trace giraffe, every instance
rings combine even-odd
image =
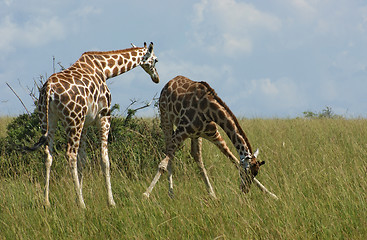
[[[258,173],[260,166],[266,163],[257,161],[258,151],[253,152],[249,141],[234,115],[228,107],[219,97],[207,82],[195,82],[183,76],[177,76],[168,82],[162,90],[160,95],[159,104],[162,129],[165,137],[166,149],[166,157],[159,163],[158,170],[153,180],[144,194],[148,199],[161,174],[168,170],[169,190],[169,195],[173,197],[172,162],[175,152],[178,148],[187,138],[191,138],[191,155],[197,163],[201,171],[202,176],[211,197],[216,198],[215,194],[202,160],[202,137],[215,144],[235,165],[240,172],[240,186],[243,192],[247,193],[252,182],[262,190],[277,199],[277,196],[272,193],[263,186],[255,177]],[[223,129],[237,150],[239,155],[240,161],[232,154],[218,130],[218,125]],[[173,131],[174,124],[177,128]]]
[[[45,172],[46,174],[44,194],[46,207],[50,205],[49,198],[49,192],[50,170],[53,159],[53,140],[58,120],[61,120],[65,128],[67,135],[67,146],[66,157],[69,163],[79,206],[85,209],[85,205],[82,193],[82,171],[86,156],[85,149],[85,142],[86,130],[90,125],[95,124],[100,127],[101,153],[101,159],[100,164],[105,177],[109,205],[115,206],[115,202],[112,193],[110,177],[110,166],[108,154],[107,143],[110,126],[111,116],[111,95],[106,83],[107,79],[114,77],[130,70],[140,65],[150,76],[153,82],[158,83],[159,77],[155,65],[158,61],[153,51],[153,42],[148,47],[145,42],[143,47],[134,47],[127,49],[114,51],[100,52],[95,51],[83,53],[81,57],[72,65],[68,68],[49,77],[40,90],[38,105],[39,115],[41,123],[42,136],[36,144],[32,147],[25,147],[25,150],[33,151],[45,144]]]

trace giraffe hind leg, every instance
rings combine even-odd
[[[112,189],[111,185],[110,168],[110,163],[108,153],[108,135],[110,127],[110,116],[105,116],[100,118],[100,127],[101,137],[100,135],[101,141],[101,160],[100,164],[105,177],[105,182],[107,190],[108,200],[109,205],[114,207],[116,204],[113,197]]]
[[[168,164],[168,163],[170,160],[168,156],[166,156],[160,163],[158,167],[158,170],[150,185],[143,194],[145,197],[149,198],[152,191],[155,186],[163,173],[167,168]]]
[[[51,145],[46,145],[45,150],[46,157],[45,164],[45,185],[44,194],[45,202],[45,206],[50,206],[49,197],[49,190],[50,174],[50,170],[52,163],[52,158]]]
[[[202,158],[202,138],[192,138],[191,141],[191,154],[194,159],[197,163],[202,175],[202,177],[207,187],[209,194],[209,195],[215,199],[217,198],[209,179],[207,172],[204,166],[204,164]]]
[[[49,130],[47,138],[47,143],[45,147],[45,186],[44,190],[45,206],[50,206],[49,195],[49,191],[50,173],[51,167],[53,160],[53,140],[56,128],[57,122],[57,118],[54,118],[50,117],[49,120]]]
[[[84,129],[81,136],[79,149],[78,150],[77,161],[78,177],[80,188],[81,191],[83,187],[83,170],[85,165],[86,159],[85,144],[86,146],[86,136],[87,132],[85,127]]]
[[[169,188],[168,193],[171,198],[174,198],[173,186],[173,182],[172,167],[172,161],[169,161],[168,164],[167,168],[168,174]]]
[[[77,200],[80,207],[85,208],[85,205],[82,193],[82,190],[79,179],[78,167],[77,158],[77,154],[79,149],[80,139],[82,131],[82,127],[80,125],[75,131],[74,135],[70,129],[71,128],[67,128],[68,136],[68,146],[66,155],[69,162],[72,177],[74,184],[75,191],[77,195]]]
[[[158,170],[153,180],[148,188],[144,194],[144,196],[149,197],[151,192],[158,181],[163,172],[167,171],[168,169],[169,177],[168,175],[169,185],[169,195],[173,195],[173,190],[172,171],[172,167],[170,162],[173,158],[176,150],[183,142],[188,136],[184,128],[178,126],[174,133],[170,142],[166,141],[167,149],[167,155],[160,163],[158,167]]]
[[[170,159],[167,155],[159,164],[157,172],[150,185],[144,193],[143,195],[148,198],[149,198],[150,195],[154,187],[157,183],[164,171],[169,170],[169,174],[168,178],[170,182],[169,186],[173,188],[171,171],[171,166],[172,165],[168,166]],[[160,109],[161,126],[164,134],[166,146],[167,150],[172,143],[172,137],[173,125],[171,121],[169,119],[164,109]]]

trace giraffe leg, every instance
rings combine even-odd
[[[207,187],[209,193],[211,197],[212,197],[215,199],[217,198],[215,194],[212,186],[209,180],[209,178],[202,159],[202,138],[192,138],[191,143],[191,154],[194,159],[197,163],[201,171],[202,176],[205,183]]]
[[[75,188],[75,193],[76,191],[78,203],[80,207],[85,208],[85,205],[84,200],[82,195],[82,191],[79,180],[77,164],[77,154],[75,154],[75,147],[71,147],[69,151],[68,149],[67,155],[68,157],[71,170],[71,173]]]
[[[68,128],[67,127],[68,137],[68,145],[66,155],[70,166],[72,178],[74,183],[75,191],[77,195],[77,200],[80,207],[85,208],[85,205],[84,200],[82,194],[82,190],[80,185],[79,176],[78,170],[77,155],[79,148],[81,134],[82,130],[82,129],[81,125],[76,128],[71,128],[74,129]]]
[[[100,118],[101,143],[101,167],[105,177],[106,189],[107,187],[108,202],[110,206],[116,206],[113,196],[111,184],[110,173],[110,164],[109,160],[107,144],[108,144],[108,135],[110,127],[110,116],[104,116]]]
[[[55,132],[57,121],[57,119],[49,117],[49,126],[48,139],[47,143],[45,147],[45,174],[45,185],[44,194],[45,202],[45,206],[50,206],[49,197],[49,189],[50,175],[50,171],[53,160],[53,139]]]
[[[149,198],[151,192],[158,181],[163,172],[167,171],[168,169],[169,173],[169,195],[173,195],[172,171],[171,163],[170,162],[173,158],[176,150],[188,136],[185,130],[181,127],[177,127],[177,128],[172,137],[170,142],[166,141],[167,149],[167,155],[160,163],[158,167],[158,170],[153,180],[148,188],[144,194],[145,197]],[[166,137],[166,140],[171,138]]]
[[[168,154],[168,148],[172,143],[171,138],[172,140],[172,135],[173,127],[172,123],[169,120],[168,116],[164,110],[165,109],[159,109],[161,110],[160,114],[161,120],[161,126],[164,134],[166,147],[166,151]],[[148,198],[149,198],[150,195],[154,187],[158,181],[160,177],[167,168],[170,161],[170,157],[167,155],[160,163],[156,174],[150,185],[144,193],[143,195]],[[173,188],[172,179],[172,174],[170,173],[169,172],[170,189]],[[171,172],[171,164],[169,167],[169,171]]]
[[[205,132],[206,136],[205,138],[209,140],[217,146],[221,151],[224,155],[225,155],[235,164],[236,168],[239,168],[239,161],[236,157],[229,149],[224,140],[221,136],[215,123],[213,122],[209,124],[211,125],[213,125],[209,128],[213,130],[209,132]]]
[[[168,161],[167,169],[168,173],[169,189],[169,191],[168,192],[170,197],[173,198],[174,198],[173,187],[173,182],[172,167],[172,161]]]
[[[45,146],[45,152],[46,156],[45,165],[45,176],[46,174],[45,183],[44,197],[45,199],[45,206],[50,206],[49,197],[49,189],[50,173],[50,169],[52,164],[53,158],[52,160],[51,144]]]
[[[78,150],[77,161],[78,177],[80,188],[81,193],[79,194],[82,194],[83,182],[83,169],[85,165],[86,159],[85,144],[86,146],[86,130],[83,130],[82,133],[80,141],[80,145]],[[85,127],[84,129],[86,129]]]
[[[168,163],[170,160],[170,159],[167,155],[160,163],[158,167],[158,170],[155,176],[150,185],[147,189],[143,194],[145,197],[149,198],[150,195],[154,187],[158,181],[161,176],[167,168],[168,164]]]

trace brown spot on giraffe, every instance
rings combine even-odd
[[[106,62],[108,63],[108,67],[111,68],[115,66],[115,60],[111,59],[110,59]]]
[[[123,58],[121,57],[119,57],[117,64],[120,66],[123,64]]]

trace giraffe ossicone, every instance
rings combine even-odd
[[[79,205],[84,208],[85,206],[82,191],[82,171],[86,156],[85,147],[86,130],[89,125],[96,124],[100,127],[101,151],[101,167],[105,177],[108,199],[108,203],[113,207],[115,203],[112,192],[110,176],[110,164],[108,155],[107,142],[111,118],[111,95],[106,83],[107,79],[117,76],[134,68],[140,66],[149,74],[153,82],[159,83],[159,76],[155,66],[158,60],[153,51],[153,42],[148,47],[145,42],[143,47],[135,47],[122,50],[101,52],[94,51],[86,52],[72,65],[68,68],[49,77],[40,90],[38,106],[41,123],[42,136],[38,142],[32,147],[25,147],[26,150],[33,151],[45,144],[45,152],[46,156],[45,165],[46,170],[45,191],[45,204],[49,206],[49,190],[50,170],[53,159],[53,142],[58,120],[61,120],[65,128],[67,136],[67,146],[66,157],[69,162],[72,176]]]
[[[159,100],[159,105],[162,129],[165,137],[166,149],[166,156],[159,164],[157,173],[143,196],[149,197],[154,187],[163,173],[168,170],[169,190],[169,194],[173,196],[172,163],[175,152],[187,138],[191,138],[191,155],[197,163],[200,169],[209,193],[212,197],[216,198],[213,188],[209,180],[202,158],[202,137],[213,143],[232,161],[240,172],[241,189],[246,194],[249,190],[250,186],[253,181],[263,192],[270,193],[255,177],[258,173],[260,166],[266,163],[257,161],[258,151],[253,153],[250,143],[237,119],[225,103],[219,97],[207,82],[196,82],[182,76],[177,76],[168,82],[162,90]],[[219,131],[218,126],[222,128],[229,138],[237,150],[241,161],[230,151]],[[174,124],[177,128],[174,130]]]

